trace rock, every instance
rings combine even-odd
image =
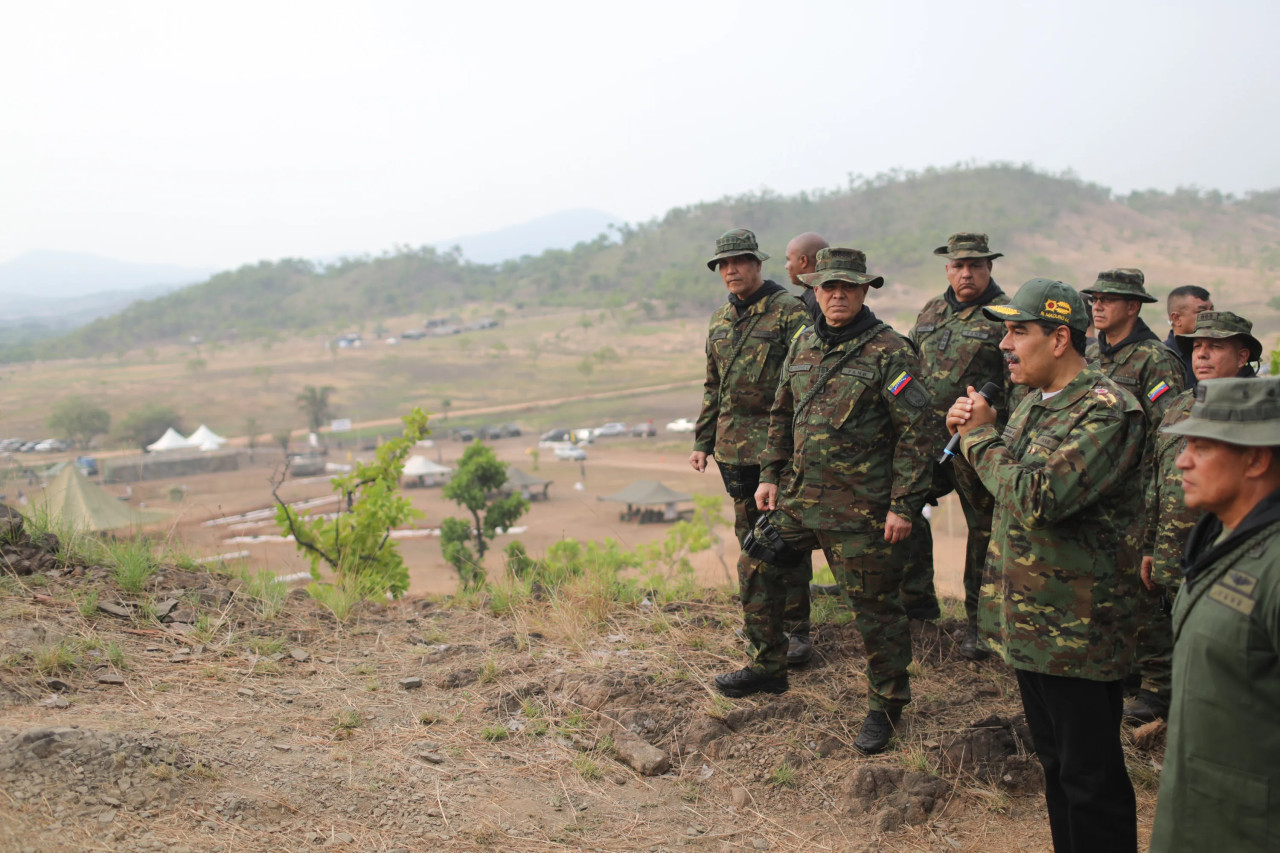
[[[193,624],[197,622],[198,616],[193,607],[185,606],[176,609],[167,615],[163,621],[171,623]]]
[[[421,677],[410,677],[406,678],[400,679],[398,683],[401,689],[406,690],[411,690],[420,689],[423,685],[423,681]]]
[[[700,715],[692,720],[684,731],[682,742],[687,751],[694,751],[705,752],[713,742],[731,733],[729,728],[720,720],[704,715]]]
[[[108,614],[121,618],[132,618],[133,612],[131,608],[120,604],[108,602],[99,602],[97,606],[99,610]]]
[[[349,844],[354,842],[354,837],[348,833],[342,832],[334,832],[327,842],[327,846],[332,846],[340,844]]]
[[[39,705],[59,709],[64,709],[70,706],[70,702],[60,695],[54,694],[40,700]]]
[[[659,775],[669,769],[669,760],[665,752],[657,748],[630,732],[624,731],[615,736],[615,750],[618,758],[641,774],[647,776]]]
[[[47,680],[46,681],[46,686],[49,690],[57,692],[67,692],[70,688],[66,682],[56,678],[52,678]]]
[[[289,655],[294,661],[301,662],[305,662],[309,660],[311,656],[310,653],[303,649],[299,648],[290,649]]]
[[[747,789],[738,787],[731,790],[731,800],[735,808],[745,808],[751,801],[751,795]]]
[[[103,673],[98,676],[97,680],[97,684],[118,686],[126,684],[124,678],[118,674],[114,673]]]
[[[879,811],[874,818],[874,826],[878,832],[890,832],[902,827],[905,821],[902,812],[895,808],[890,806]]]
[[[275,750],[282,752],[291,752],[293,748],[291,745],[284,743],[273,743],[272,745]]]
[[[236,691],[236,695],[246,698],[252,698],[256,695],[254,691],[248,688],[241,688]]]
[[[152,605],[152,612],[158,620],[168,615],[181,604],[178,599],[171,598]]]
[[[434,765],[438,765],[444,762],[444,757],[435,752],[423,751],[417,754],[418,758],[423,761]]]
[[[114,821],[117,813],[114,809],[109,809],[109,810],[99,813],[97,817],[97,821],[99,824],[104,826]]]

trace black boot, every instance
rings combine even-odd
[[[906,614],[909,619],[920,621],[934,621],[940,618],[941,614],[939,605],[936,599],[930,600],[923,600],[909,603],[905,605]]]
[[[984,647],[978,634],[977,628],[974,623],[970,623],[966,630],[965,636],[959,648],[959,652],[962,657],[972,661],[981,661],[990,657],[991,652]]]
[[[877,710],[870,710],[854,743],[855,748],[861,752],[869,755],[881,752],[887,747],[895,731],[901,716],[901,709],[896,709],[889,712]]]
[[[781,694],[788,690],[788,681],[786,673],[770,677],[749,667],[737,671],[716,676],[714,680],[716,687],[723,695],[734,698],[739,698],[759,693]]]
[[[788,667],[803,666],[811,659],[813,648],[809,634],[792,633],[789,638],[788,647],[786,656]]]
[[[1149,723],[1159,719],[1167,719],[1169,707],[1167,701],[1154,692],[1140,689],[1136,696],[1123,705],[1123,715],[1126,720],[1138,723]]]

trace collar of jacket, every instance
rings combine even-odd
[[[1004,293],[993,278],[991,279],[987,288],[977,299],[970,301],[960,301],[954,292],[953,288],[949,286],[944,294],[944,298],[949,306],[957,313],[990,304],[995,299]]]
[[[1142,318],[1138,317],[1131,333],[1123,340],[1113,345],[1108,343],[1105,333],[1099,331],[1098,340],[1100,353],[1104,355],[1111,355],[1131,345],[1146,340],[1161,341],[1150,329]]]
[[[858,314],[847,324],[838,328],[831,327],[827,322],[825,316],[819,316],[815,324],[814,329],[817,338],[829,349],[852,340],[878,322],[878,320],[872,311],[864,305]]]
[[[761,302],[774,293],[785,292],[785,288],[771,280],[765,280],[758,289],[745,299],[741,299],[735,294],[729,294],[728,302],[736,309],[739,319],[754,305]]]
[[[1058,393],[1046,400],[1041,398],[1039,389],[1031,389],[1030,393],[1035,396],[1033,405],[1052,410],[1058,410],[1070,408],[1107,377],[1095,363],[1090,362]]]
[[[1217,545],[1213,544],[1221,532],[1223,525],[1215,515],[1206,513],[1195,526],[1188,538],[1183,559],[1183,569],[1188,585],[1192,584],[1198,574],[1224,556],[1244,545],[1256,534],[1274,522],[1280,521],[1280,488],[1263,499],[1251,510],[1227,539]]]

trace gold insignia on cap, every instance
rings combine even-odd
[[[1042,314],[1045,318],[1050,319],[1058,320],[1065,323],[1069,321],[1072,313],[1072,309],[1069,301],[1048,299],[1045,303]]]
[[[1007,316],[1016,315],[1020,314],[1020,311],[1007,305],[994,305],[990,306],[987,306],[987,310]]]

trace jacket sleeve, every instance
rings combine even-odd
[[[880,388],[880,393],[889,410],[896,438],[893,463],[894,480],[890,498],[890,511],[909,520],[921,511],[931,490],[934,468],[932,454],[937,450],[936,429],[930,429],[932,409],[931,395],[920,377],[922,369],[912,344],[891,352],[885,363],[885,376],[890,382]],[[890,390],[893,380],[905,372],[912,378],[895,394]]]
[[[790,367],[796,344],[794,339],[780,371],[779,382],[771,408],[766,449],[761,457],[760,483],[778,485],[784,468],[789,462],[793,453],[793,422],[795,401],[789,379]]]
[[[709,331],[706,347],[706,377],[704,383],[704,392],[701,410],[695,426],[693,450],[712,454],[715,449],[717,425],[719,414],[721,377],[712,350]]]
[[[986,487],[1025,529],[1039,529],[1059,523],[1095,501],[1122,479],[1138,475],[1145,438],[1144,420],[1139,412],[1124,413],[1095,406],[1073,423],[1062,441],[1046,455],[1026,463],[1014,457],[993,425],[985,424],[972,430],[961,442],[961,450]]]

